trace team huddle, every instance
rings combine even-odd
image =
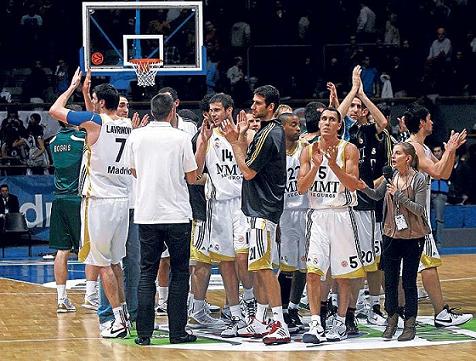
[[[291,334],[302,333],[303,343],[337,342],[359,333],[356,317],[357,299],[367,279],[370,306],[366,322],[386,327],[383,337],[391,340],[398,327],[403,328],[399,341],[414,339],[417,309],[417,270],[434,308],[436,328],[469,322],[473,315],[457,313],[444,303],[437,268],[442,263],[429,227],[430,178],[448,178],[454,165],[456,151],[466,140],[466,131],[452,132],[441,161],[434,158],[423,143],[432,130],[431,116],[425,108],[414,105],[402,117],[411,137],[399,144],[388,134],[389,110],[375,105],[363,91],[359,65],[352,72],[352,88],[340,103],[333,83],[327,83],[330,94],[329,105],[313,102],[306,107],[306,134],[301,134],[300,118],[287,106],[280,104],[279,90],[268,84],[254,90],[251,110],[234,113],[234,101],[228,94],[220,93],[205,97],[201,107],[203,119],[200,129],[177,114],[178,96],[172,88],[162,88],[151,101],[151,116],[129,118],[127,100],[110,84],[97,85],[91,92],[89,72],[82,87],[87,112],[67,109],[68,100],[81,82],[81,73],[78,68],[67,91],[51,106],[50,114],[65,125],[52,142],[55,175],[56,197],[52,208],[50,246],[59,250],[54,262],[58,295],[58,313],[76,311],[66,294],[67,262],[69,251],[79,249],[78,259],[86,264],[86,291],[84,307],[98,311],[102,338],[128,337],[131,327],[137,327],[136,344],[148,346],[153,333],[156,308],[168,315],[170,343],[194,342],[197,338],[185,328],[215,330],[224,338],[243,337],[261,338],[265,344],[291,343]],[[218,264],[226,296],[220,319],[212,315],[206,296],[213,264]],[[298,312],[305,287],[311,316],[309,325],[304,324]],[[379,300],[384,289],[386,317],[382,312]],[[155,289],[160,266],[166,276]],[[404,302],[398,302],[398,292],[404,292]],[[95,284],[100,281],[98,297]]]

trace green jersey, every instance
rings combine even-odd
[[[60,196],[64,196],[79,195],[78,190],[80,172],[86,133],[72,128],[62,128],[52,139],[49,144],[53,160],[53,164],[55,168],[55,195]]]

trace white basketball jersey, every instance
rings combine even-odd
[[[301,195],[298,193],[297,186],[297,177],[299,172],[300,166],[300,156],[302,151],[305,147],[307,143],[299,141],[297,146],[291,155],[287,153],[286,159],[287,179],[284,200],[284,209],[308,209],[308,198],[306,194]]]
[[[132,178],[130,169],[125,162],[124,152],[127,139],[131,133],[132,129],[131,119],[122,118],[114,120],[107,115],[101,113],[102,124],[99,136],[97,140],[92,146],[88,146],[83,156],[81,173],[82,195],[87,197],[106,198],[118,198],[127,197],[130,191]]]
[[[219,129],[214,129],[212,137],[208,141],[207,151],[205,161],[209,176],[209,181],[207,182],[205,190],[207,199],[223,200],[241,197],[242,174],[235,160],[232,148]]]
[[[326,157],[323,157],[323,161],[317,172],[315,179],[313,183],[308,191],[309,207],[313,209],[344,208],[357,205],[357,196],[355,191],[351,192],[344,186],[333,172],[328,165],[328,161]],[[337,160],[337,165],[343,168],[345,163],[344,150],[348,142],[340,140],[338,145]]]

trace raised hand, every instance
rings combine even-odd
[[[239,136],[243,138],[241,139],[245,139],[246,137],[246,133],[249,128],[249,123],[244,110],[242,110],[238,113],[237,118],[237,129],[239,133]]]
[[[91,69],[89,68],[88,67],[87,72],[83,83],[82,90],[83,94],[86,93],[86,94],[90,94],[91,80]]]
[[[214,124],[213,124],[208,113],[204,113],[204,117],[201,129],[200,130],[200,135],[204,141],[208,141],[211,137],[213,133]]]
[[[71,81],[70,88],[75,89],[78,87],[81,81],[82,72],[81,71],[80,67],[78,67],[75,72],[73,76]]]
[[[324,155],[328,160],[329,166],[333,166],[337,164],[336,158],[337,160],[337,155],[338,151],[337,146],[331,146],[327,148]]]
[[[462,129],[464,130],[460,132],[458,139],[458,148],[465,143],[466,143],[467,134],[467,130],[466,129]]]
[[[358,65],[354,67],[352,74],[352,87],[357,89],[360,87],[361,81],[361,72],[362,70],[360,65]]]
[[[141,120],[138,113],[136,111],[133,115],[132,120],[132,125],[133,129],[140,128],[138,127],[143,127],[147,125],[149,121],[149,114],[145,114]]]
[[[403,133],[408,131],[408,129],[405,123],[405,116],[403,116],[400,118],[397,117],[399,128],[399,132]]]
[[[318,167],[322,164],[323,158],[323,154],[319,147],[319,145],[317,142],[312,144],[312,153],[311,162],[314,166]]]
[[[230,120],[229,119],[225,119],[222,124],[222,131],[225,137],[228,141],[230,144],[237,143],[239,139],[240,131],[236,125]]]
[[[337,92],[335,84],[331,82],[327,82],[326,87],[329,92],[330,92],[329,97],[329,106],[331,106],[337,109],[339,105],[339,101],[338,99]]]
[[[460,133],[456,132],[453,130],[451,130],[450,136],[447,142],[445,143],[444,144],[445,150],[449,152],[455,152],[458,147],[459,147],[459,143]]]

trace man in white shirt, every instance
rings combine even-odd
[[[190,239],[192,213],[187,185],[195,183],[197,167],[190,138],[186,133],[172,127],[171,122],[176,117],[173,97],[169,94],[160,93],[151,100],[151,112],[154,119],[145,127],[138,129],[132,134],[127,143],[127,158],[133,174],[137,180],[134,222],[139,224],[139,234],[141,246],[141,274],[138,293],[137,337],[135,343],[141,345],[149,345],[154,327],[154,301],[156,289],[155,282],[162,252],[166,244],[170,253],[171,272],[168,308],[169,322],[169,338],[171,343],[193,342],[197,337],[184,331],[187,321],[187,300],[189,271]]]

